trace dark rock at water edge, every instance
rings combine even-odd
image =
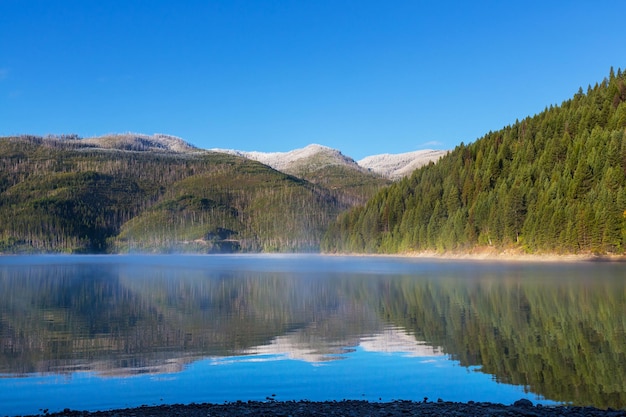
[[[471,401],[467,403],[449,402],[441,400],[434,402],[395,401],[391,402],[373,402],[354,400],[318,402],[302,401],[233,402],[222,404],[202,404],[147,406],[135,408],[93,412],[65,410],[59,413],[43,414],[48,417],[118,417],[126,416],[143,417],[186,416],[192,417],[223,416],[274,416],[278,417],[299,416],[343,416],[348,417],[371,416],[391,417],[400,416],[526,416],[534,417],[551,416],[595,416],[626,417],[626,410],[604,410],[588,407],[552,406],[533,405],[531,401],[523,399],[517,401],[512,405]]]

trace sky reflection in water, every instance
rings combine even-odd
[[[538,396],[525,393],[522,387],[495,383],[491,376],[462,366],[444,356],[422,357],[398,353],[369,352],[357,346],[353,351],[343,354],[345,360],[310,362],[290,358],[290,353],[254,355],[201,359],[188,365],[181,372],[109,377],[93,372],[77,372],[65,375],[41,375],[12,379],[0,379],[0,399],[2,414],[17,414],[36,413],[43,409],[62,410],[66,407],[81,410],[97,410],[144,405],[202,402],[218,403],[241,400],[301,400],[363,399],[372,401],[402,399],[422,400],[426,396],[432,401],[442,398],[451,401],[494,401],[494,390],[498,391],[498,402],[509,403],[523,397],[537,400]]]

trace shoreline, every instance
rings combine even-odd
[[[499,261],[536,262],[560,262],[564,263],[579,262],[626,262],[626,255],[619,255],[569,254],[530,254],[514,251],[488,251],[439,253],[435,252],[426,251],[424,252],[411,252],[399,255],[416,258],[431,258],[455,260]]]
[[[229,255],[227,256],[250,255],[258,256],[266,255],[270,256],[277,255],[316,255],[334,257],[363,257],[416,258],[446,260],[512,262],[534,262],[573,263],[577,262],[620,263],[626,262],[626,254],[575,254],[541,253],[531,254],[516,250],[505,250],[501,251],[491,248],[477,248],[470,251],[461,252],[414,251],[394,253],[316,252],[241,252],[213,254],[188,252],[174,253],[153,253],[149,252],[129,253],[85,253],[77,254],[55,253],[33,253],[25,254],[0,252],[0,257],[33,256],[130,256],[138,255],[143,256],[167,256],[171,255],[198,256]]]
[[[610,262],[619,263],[626,262],[626,254],[622,255],[610,254],[570,254],[544,253],[530,254],[515,250],[507,250],[501,251],[491,248],[478,248],[471,251],[459,252],[416,251],[384,254],[385,253],[320,253],[321,255],[330,256],[379,257],[419,258],[428,259],[451,260],[501,262],[535,262],[558,263],[595,262]]]
[[[603,410],[591,407],[569,406],[548,406],[536,405],[526,399],[521,399],[510,405],[482,402],[450,402],[439,400],[430,402],[425,398],[424,402],[405,401],[379,402],[371,402],[359,400],[325,401],[321,402],[301,401],[269,401],[265,402],[253,401],[240,401],[221,404],[182,404],[151,406],[112,410],[87,412],[67,409],[61,412],[49,413],[45,412],[37,416],[56,417],[120,417],[124,416],[143,417],[164,417],[173,415],[187,417],[223,416],[227,417],[260,415],[281,417],[294,416],[326,416],[330,415],[352,417],[359,416],[384,417],[450,415],[457,416],[531,416],[538,417],[561,416],[626,416],[626,409],[618,410],[609,409]]]

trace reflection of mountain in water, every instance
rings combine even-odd
[[[359,344],[365,351],[392,353],[403,353],[410,356],[421,357],[434,357],[443,355],[442,351],[437,347],[431,346],[424,342],[416,340],[415,336],[409,333],[402,328],[388,327],[380,333],[369,336],[362,337]]]
[[[239,268],[235,262],[224,268],[160,264],[157,258],[144,262],[111,262],[44,265],[0,266],[0,376],[44,372],[95,371],[106,376],[178,371],[197,358],[260,354],[274,354],[315,363],[333,359],[358,346],[378,352],[401,352],[415,356],[449,355],[465,366],[477,366],[500,381],[524,386],[552,400],[616,407],[626,407],[626,335],[626,292],[621,265],[536,266],[521,268],[450,264],[422,265],[409,275],[351,274],[346,267],[337,272],[311,273],[303,269],[297,273],[254,270],[256,265]]]
[[[278,336],[265,345],[257,346],[246,350],[244,354],[277,355],[283,355],[288,358],[314,363],[343,359],[342,355],[353,350],[357,347],[361,347],[365,351],[387,353],[403,353],[411,356],[422,357],[442,356],[444,354],[438,349],[416,340],[414,336],[409,334],[402,328],[387,326],[376,333],[334,342],[325,340],[319,335],[312,334],[308,329],[291,332],[285,335]]]
[[[19,268],[0,268],[0,373],[11,374],[87,371],[96,371],[102,374],[120,375],[178,370],[191,361],[205,356],[232,356],[295,334],[308,338],[309,349],[330,352],[337,347],[349,346],[363,334],[373,334],[383,325],[374,308],[350,297],[349,279],[333,277],[298,277],[284,273],[258,272],[243,272],[163,265],[114,264],[100,265],[32,265]]]

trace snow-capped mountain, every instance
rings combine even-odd
[[[296,174],[304,169],[309,170],[316,170],[333,165],[339,165],[351,167],[361,170],[362,169],[353,159],[346,156],[336,149],[317,144],[311,144],[303,148],[294,150],[287,152],[271,152],[243,151],[220,149],[210,149],[213,151],[232,154],[255,160],[280,171],[292,174]]]
[[[362,159],[358,162],[336,149],[317,144],[311,144],[303,148],[285,152],[270,152],[244,151],[224,149],[209,149],[208,151],[225,153],[239,156],[258,161],[279,171],[300,177],[308,178],[314,173],[322,173],[326,167],[340,167],[345,170],[356,171],[369,175],[373,173],[387,179],[396,180],[409,175],[416,169],[431,162],[435,162],[448,152],[439,150],[422,150],[398,154],[383,154],[370,156]],[[178,137],[162,134],[151,135],[131,133],[124,134],[113,134],[83,139],[72,136],[57,137],[52,139],[66,141],[76,141],[77,146],[132,151],[142,151],[188,153],[202,152],[207,150],[199,149]]]
[[[81,145],[91,145],[99,148],[127,150],[132,151],[166,151],[180,153],[196,152],[200,150],[182,139],[171,135],[159,134],[150,135],[130,133],[124,134],[113,134],[90,138],[82,139],[78,139]]]
[[[384,154],[369,156],[358,161],[358,164],[362,167],[370,170],[390,179],[395,180],[402,178],[409,175],[415,170],[427,164],[432,161],[435,162],[449,151],[435,150],[419,150],[416,151],[398,154]]]
[[[304,171],[313,171],[321,169],[327,166],[337,165],[349,167],[362,171],[369,171],[390,179],[396,180],[409,175],[416,169],[427,164],[431,161],[435,162],[448,151],[432,150],[422,150],[399,154],[385,154],[369,156],[357,162],[351,158],[342,154],[339,150],[316,144],[311,144],[302,149],[298,149],[287,152],[273,152],[269,153],[252,151],[252,152],[222,149],[211,149],[211,151],[233,154],[255,160],[272,167],[277,170],[296,175],[300,174]]]
[[[436,360],[445,356],[442,349],[437,346],[432,346],[422,341],[418,340],[416,336],[398,327],[388,327],[367,336],[352,336],[342,340],[329,341],[318,334],[315,329],[303,329],[278,336],[267,343],[247,349],[244,353],[258,355],[268,355],[272,357],[279,355],[292,359],[305,361],[311,363],[321,363],[341,359],[348,347],[358,346],[365,351],[391,354],[400,352],[406,356],[418,357],[431,360]]]

